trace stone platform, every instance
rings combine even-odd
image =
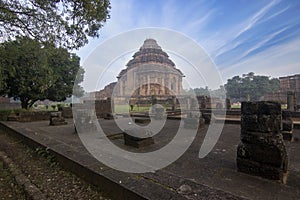
[[[220,138],[213,150],[203,159],[198,158],[199,150],[205,136],[207,129],[207,124],[205,129],[199,130],[197,136],[188,150],[174,163],[154,173],[135,174],[120,172],[110,168],[104,165],[91,156],[82,144],[77,134],[75,134],[74,127],[71,119],[67,119],[68,124],[59,126],[49,126],[49,121],[28,122],[24,123],[18,122],[0,122],[0,128],[3,130],[23,140],[27,144],[34,148],[39,147],[47,147],[58,159],[64,167],[77,174],[86,180],[96,185],[102,185],[102,189],[112,196],[115,199],[300,199],[300,130],[294,129],[294,142],[285,142],[289,158],[289,173],[286,186],[277,182],[237,172],[236,161],[237,146],[240,140],[240,125],[236,124],[227,124],[225,125]],[[100,118],[99,122],[104,131],[113,143],[121,148],[134,152],[147,152],[161,148],[170,142],[176,132],[179,125],[179,120],[168,120],[162,131],[154,136],[155,144],[139,149],[125,145],[122,132],[116,125],[113,120],[101,120]]]

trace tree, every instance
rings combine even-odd
[[[256,75],[252,72],[251,72],[247,74],[243,74],[242,77],[238,76],[234,76],[233,78],[227,80],[227,82],[225,86],[227,92],[227,96],[234,99],[241,100],[258,100],[264,95],[269,92],[278,91],[279,89],[279,79],[267,77],[268,76],[260,76]]]
[[[16,100],[20,100],[22,108],[28,109],[30,107],[38,100],[50,99],[56,101],[61,101],[72,95],[72,89],[74,84],[79,84],[74,82],[78,70],[84,71],[80,68],[79,61],[79,57],[74,54],[70,54],[66,49],[60,48],[55,48],[54,45],[49,46],[41,45],[38,41],[25,37],[24,37],[11,41],[4,42],[0,47],[0,60],[1,58],[0,68],[4,69],[4,75],[6,86],[0,92],[2,95],[4,94],[14,98]],[[77,87],[82,89],[80,86]]]
[[[36,39],[38,41],[44,43],[52,43],[70,49],[82,47],[88,42],[88,37],[99,37],[99,31],[100,29],[109,17],[110,4],[109,0],[39,0],[0,0],[0,38],[7,40],[21,36],[25,36]]]
[[[66,49],[62,48],[56,48],[52,46],[46,47],[47,52],[48,64],[52,70],[53,74],[53,82],[51,86],[47,91],[47,99],[54,101],[62,101],[66,100],[66,98],[71,96],[73,92],[73,86],[75,89],[75,96],[79,97],[83,95],[83,90],[79,83],[83,81],[83,77],[84,71],[80,66],[80,58],[76,54],[70,53]],[[77,73],[79,77],[76,79]],[[77,83],[74,82],[77,81]]]

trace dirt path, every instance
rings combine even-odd
[[[33,184],[45,195],[47,199],[86,199],[84,200],[92,199],[109,199],[107,194],[105,194],[95,187],[91,185],[69,172],[61,168],[57,162],[56,164],[55,158],[48,153],[45,149],[39,149],[33,150],[21,143],[21,141],[9,136],[5,133],[0,131],[0,150],[6,154],[30,181]],[[18,186],[8,169],[0,161],[0,200],[5,199],[26,199],[26,197],[22,187]]]

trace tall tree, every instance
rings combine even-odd
[[[279,90],[279,79],[267,77],[268,76],[262,76],[256,75],[252,72],[251,72],[247,74],[243,74],[242,77],[238,76],[234,76],[233,78],[227,80],[227,82],[225,86],[227,92],[227,96],[234,99],[241,100],[258,100],[265,94],[269,92],[275,92]]]
[[[72,89],[74,85],[80,89],[83,89],[74,81],[78,70],[81,73],[85,72],[80,68],[79,61],[79,57],[74,54],[70,54],[66,49],[60,48],[56,48],[53,46],[47,46],[41,45],[38,41],[25,37],[21,38],[18,38],[14,41],[8,41],[3,43],[0,48],[0,60],[1,58],[0,68],[4,69],[4,74],[6,85],[0,92],[1,94],[5,94],[21,101],[22,108],[26,109],[30,107],[38,100],[51,99],[49,100],[61,101],[72,95]]]
[[[53,73],[53,81],[51,87],[47,91],[47,99],[55,101],[64,101],[66,98],[71,96],[73,92],[73,87],[76,88],[76,96],[83,96],[83,91],[82,87],[77,84],[83,81],[83,77],[84,71],[80,66],[80,58],[76,55],[67,51],[67,49],[61,48],[56,48],[52,46],[46,48],[47,52],[48,64],[51,69]],[[79,78],[75,79],[78,73]],[[75,83],[76,79],[79,82]]]
[[[37,40],[44,43],[50,42],[69,49],[78,48],[84,45],[88,42],[88,37],[99,37],[99,31],[100,29],[109,17],[110,4],[109,0],[29,0],[0,0],[0,38],[8,40],[20,36],[26,36]]]

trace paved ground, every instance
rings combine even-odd
[[[6,125],[18,131],[24,135],[65,156],[102,175],[132,191],[146,198],[153,199],[227,199],[237,199],[241,198],[254,199],[300,199],[300,130],[294,130],[295,141],[291,143],[287,141],[286,145],[289,157],[289,175],[287,184],[283,185],[277,182],[264,179],[237,172],[236,167],[236,151],[239,141],[240,129],[240,125],[230,124],[226,124],[218,142],[211,152],[203,159],[198,159],[198,153],[208,128],[198,131],[196,138],[186,153],[175,162],[165,168],[154,173],[138,174],[131,174],[119,172],[109,168],[100,163],[89,154],[82,144],[78,136],[74,132],[72,120],[68,120],[68,124],[60,126],[49,126],[49,121],[43,121],[26,123],[10,122],[2,122]],[[169,120],[162,132],[158,134],[154,137],[156,144],[148,148],[143,148],[143,152],[158,149],[167,144],[173,137],[179,125],[179,120]],[[100,120],[100,125],[107,134],[113,143],[121,148],[132,151],[137,151],[136,149],[125,146],[121,132],[114,123],[113,120]]]

